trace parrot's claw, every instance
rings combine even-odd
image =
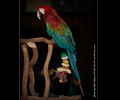
[[[51,44],[56,44],[55,40],[53,39],[49,40],[51,41]]]

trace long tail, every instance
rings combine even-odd
[[[81,82],[80,78],[76,64],[77,63],[76,56],[76,55],[72,53],[68,50],[67,51],[69,59],[72,69],[73,70],[75,75],[78,79],[79,86],[83,96],[84,96],[84,91],[83,93],[82,87],[80,82]]]

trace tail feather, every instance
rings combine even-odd
[[[76,63],[77,59],[76,61],[76,56],[69,51],[67,50],[68,55],[69,59],[72,69],[74,72],[74,73],[80,82],[81,82],[78,72],[76,65],[77,61]]]
[[[73,70],[76,77],[78,76],[75,68],[75,64],[73,59],[69,51],[67,51],[69,59],[72,69]]]
[[[78,80],[79,86],[82,94],[84,97],[84,94],[80,81]]]
[[[78,79],[79,86],[83,96],[84,96],[84,95],[80,82],[81,82],[80,78],[76,64],[77,62],[76,55],[67,50],[68,55],[71,66],[72,70],[73,70],[75,75]]]

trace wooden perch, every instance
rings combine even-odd
[[[55,41],[52,41],[47,39],[43,37],[36,37],[38,38],[25,39],[20,39],[20,43],[22,43],[33,42],[34,43],[43,42],[47,44],[56,44]]]
[[[50,85],[50,80],[48,70],[48,68],[51,57],[53,49],[53,45],[48,45],[48,52],[45,63],[43,69],[43,71],[45,79],[45,87],[44,96],[44,100],[47,100],[49,95]]]
[[[38,52],[37,47],[35,43],[39,42],[43,42],[47,44],[48,44],[48,54],[45,62],[43,72],[44,70],[45,84],[46,82],[44,96],[45,99],[48,98],[50,86],[50,81],[48,73],[48,67],[52,53],[53,48],[52,44],[56,44],[55,41],[46,39],[47,38],[41,37],[37,37],[39,38],[24,39],[20,39],[20,43],[23,43],[21,44],[24,56],[24,68],[23,72],[22,87],[22,100],[27,100],[27,86],[28,76],[29,74],[30,81],[29,85],[29,89],[33,97],[34,96],[39,96],[39,94],[35,92],[34,88],[35,80],[34,74],[33,67],[36,62],[38,58]],[[29,61],[29,56],[27,48],[27,45],[32,48],[33,54],[33,56],[30,62]]]
[[[23,53],[24,57],[24,67],[23,71],[22,84],[22,100],[27,100],[27,84],[28,78],[29,64],[29,57],[27,47],[27,45],[25,44],[20,45],[22,46]]]
[[[29,63],[29,76],[30,80],[29,87],[30,92],[32,95],[33,96],[39,96],[39,94],[35,92],[34,87],[35,83],[35,79],[34,74],[33,67],[36,62],[38,58],[38,52],[36,44],[31,42],[28,42],[27,45],[32,48],[33,54],[33,56],[30,62]]]

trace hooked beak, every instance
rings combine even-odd
[[[40,13],[38,9],[37,11],[37,15],[38,19],[42,20],[41,19],[40,16]]]

